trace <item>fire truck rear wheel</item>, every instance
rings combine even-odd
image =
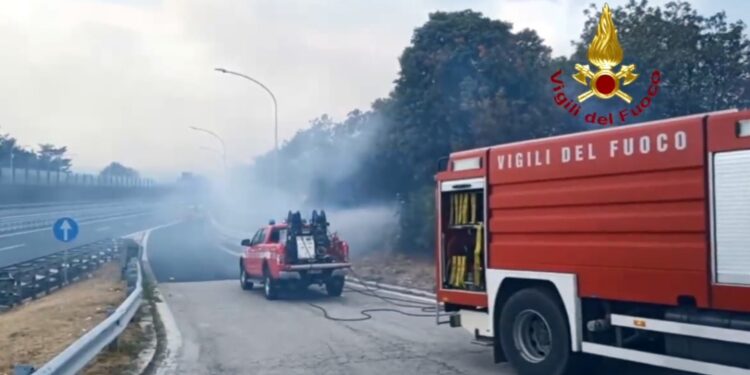
[[[341,296],[344,288],[345,281],[343,277],[332,277],[325,283],[327,294],[332,297],[337,297]]]
[[[505,356],[516,371],[521,375],[562,375],[573,371],[572,366],[570,335],[563,309],[557,298],[550,292],[544,289],[532,288],[519,291],[510,297],[502,309],[500,317],[500,339]]]

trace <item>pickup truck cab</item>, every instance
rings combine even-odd
[[[346,276],[350,267],[348,244],[338,238],[337,234],[329,234],[326,229],[327,224],[323,216],[323,222],[304,223],[300,218],[295,225],[286,222],[279,224],[272,223],[257,230],[252,238],[242,240],[241,245],[245,247],[239,263],[241,287],[245,290],[253,289],[254,282],[263,282],[265,297],[270,300],[278,298],[280,290],[290,288],[306,288],[312,284],[325,285],[328,296],[341,296]]]

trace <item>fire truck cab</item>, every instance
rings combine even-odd
[[[493,344],[496,361],[508,361],[520,375],[548,375],[574,373],[584,353],[707,374],[750,374],[750,111],[730,110],[494,146],[453,153],[436,176],[436,277],[438,303],[445,305],[446,316],[438,316],[438,322],[466,328],[476,338]]]

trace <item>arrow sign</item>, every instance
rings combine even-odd
[[[68,217],[64,217],[55,221],[53,225],[53,233],[56,239],[62,242],[69,242],[74,240],[77,236],[79,231],[79,227],[77,222],[73,219]]]

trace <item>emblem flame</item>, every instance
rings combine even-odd
[[[618,39],[617,32],[614,25],[609,7],[605,4],[597,29],[597,33],[589,47],[588,54],[589,61],[601,69],[610,69],[619,64],[623,58],[623,52]]]
[[[621,66],[619,72],[614,73],[613,68],[622,62],[623,56],[623,51],[618,39],[617,31],[614,24],[609,6],[605,4],[603,8],[595,36],[588,49],[588,60],[600,70],[595,73],[590,70],[589,65],[576,64],[575,67],[578,72],[572,76],[576,81],[586,86],[590,86],[590,90],[578,95],[578,101],[583,102],[592,96],[596,96],[602,99],[607,99],[617,96],[629,104],[632,99],[629,95],[620,89],[620,79],[623,86],[628,85],[634,81],[639,75],[634,72],[636,67],[634,64]]]

